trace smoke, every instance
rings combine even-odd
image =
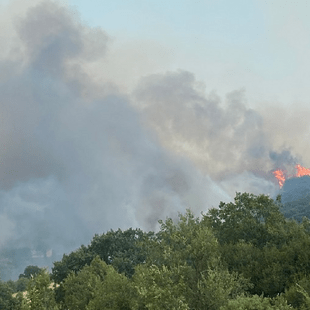
[[[275,194],[274,179],[271,171],[280,166],[286,165],[288,166],[297,161],[296,157],[284,146],[277,151],[274,150],[270,136],[273,132],[266,132],[265,127],[264,117],[254,109],[248,108],[243,89],[232,92],[226,95],[225,102],[214,92],[206,94],[202,84],[196,81],[193,74],[181,70],[177,72],[168,72],[164,74],[156,74],[143,78],[134,93],[135,104],[140,113],[144,123],[152,127],[157,134],[162,145],[176,154],[181,154],[189,159],[202,174],[209,176],[231,196],[237,191],[248,191],[257,194],[262,193]]]
[[[110,229],[137,227],[147,230],[158,229],[157,221],[168,216],[173,218],[190,207],[196,214],[218,205],[220,200],[231,201],[236,191],[275,194],[277,186],[269,170],[293,160],[294,156],[283,147],[275,149],[264,123],[264,117],[256,111],[247,107],[244,90],[230,92],[224,101],[214,92],[206,94],[203,85],[196,81],[192,73],[181,71],[152,75],[142,78],[132,93],[123,93],[108,75],[101,80],[93,77],[87,69],[103,62],[112,45],[109,35],[101,29],[93,29],[82,23],[76,11],[57,2],[42,0],[20,8],[16,3],[6,9],[10,18],[6,28],[2,28],[2,37],[8,41],[0,56],[0,243],[2,278],[17,277],[28,264],[50,264],[61,255],[89,242],[95,233],[101,233]]]

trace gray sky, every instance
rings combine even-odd
[[[307,93],[309,20],[307,3],[297,2],[293,5],[287,2],[233,1],[134,1],[74,1],[75,8],[62,1],[1,1],[0,39],[0,250],[25,249],[42,253],[62,254],[89,242],[94,234],[117,228],[139,227],[146,230],[156,230],[158,218],[173,217],[190,207],[197,215],[222,201],[232,201],[236,191],[275,195],[279,189],[271,171],[278,168],[294,169],[296,162],[310,167],[309,132],[309,114]],[[28,264],[36,264],[29,256]]]

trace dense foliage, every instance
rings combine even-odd
[[[294,201],[286,202],[283,206],[283,213],[287,218],[291,218],[295,219],[299,222],[301,222],[304,216],[308,218],[310,218],[310,197],[308,196],[303,197],[305,198],[299,198],[298,200]]]
[[[71,310],[128,309],[142,310],[181,309],[239,310],[252,309],[263,310],[310,309],[310,222],[305,216],[300,223],[284,217],[280,197],[275,201],[264,195],[257,196],[245,193],[237,193],[233,203],[220,203],[219,208],[210,210],[197,219],[190,211],[179,215],[179,221],[174,221],[169,218],[160,222],[161,227],[158,233],[151,232],[147,233],[137,229],[110,231],[101,235],[96,235],[88,246],[82,245],[78,250],[63,256],[62,260],[54,263],[51,274],[35,266],[28,266],[18,281],[0,282],[0,309],[67,309]],[[17,293],[23,285],[27,287],[27,294]]]

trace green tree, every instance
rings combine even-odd
[[[264,247],[269,241],[274,240],[278,233],[277,228],[285,223],[285,217],[280,211],[281,204],[278,200],[277,202],[265,195],[256,195],[245,193],[237,193],[234,202],[227,203],[221,202],[218,209],[212,208],[204,217],[204,221],[208,222],[213,229],[214,233],[220,244],[230,243],[234,244],[242,240],[260,248]],[[284,242],[284,240],[278,239],[277,242]]]
[[[284,294],[283,295],[290,305],[291,304],[294,308],[303,309],[309,309],[310,307],[310,300],[309,296],[310,292],[310,285],[309,276],[301,275],[297,276],[294,282],[290,287],[286,289]]]
[[[246,243],[242,241],[235,244],[223,244],[221,248],[222,250],[222,256],[228,266],[229,270],[241,273],[247,278],[249,278],[254,285],[250,292],[258,295],[263,293],[267,296],[274,297],[279,293],[283,292],[295,282],[296,277],[300,274],[310,275],[310,240],[309,235],[305,230],[302,224],[299,224],[294,221],[287,221],[283,227],[283,231],[279,230],[279,239],[285,240],[280,247],[278,242],[268,242],[265,247],[259,248],[250,243]]]
[[[54,262],[54,266],[52,269],[52,279],[59,285],[56,289],[56,299],[58,303],[63,302],[65,294],[62,283],[72,271],[76,274],[85,266],[90,265],[91,261],[98,255],[106,264],[114,266],[116,270],[120,273],[124,272],[126,276],[130,277],[133,275],[135,266],[145,261],[147,255],[140,245],[140,243],[152,237],[153,233],[145,233],[139,229],[133,229],[131,228],[124,231],[120,230],[114,231],[113,230],[109,231],[105,234],[99,235],[95,235],[89,246],[82,245],[78,250],[73,252],[68,255],[63,255],[62,261]]]
[[[31,279],[29,279],[25,277],[23,277],[19,278],[16,282],[16,290],[17,292],[21,292],[26,291],[28,284],[30,280]]]
[[[32,277],[28,284],[27,289],[27,293],[26,298],[24,301],[22,309],[25,310],[27,309],[32,310],[54,310],[58,309],[55,299],[55,296],[51,281],[50,276],[47,270],[43,268],[36,277]]]
[[[186,287],[183,276],[181,271],[182,267],[177,268],[175,267],[169,268],[165,266],[159,267],[155,265],[149,266],[141,265],[136,267],[136,271],[133,280],[135,287],[137,290],[138,296],[135,307],[137,309],[145,309],[154,310],[165,309],[182,310],[188,309],[188,306],[186,302]]]
[[[60,286],[55,287],[55,292],[56,300],[58,304],[62,304],[64,302],[64,298],[65,294],[64,289],[63,282],[71,273],[76,274],[85,266],[90,264],[93,259],[93,254],[89,252],[86,246],[82,245],[77,251],[72,252],[68,255],[64,254],[62,260],[54,263],[54,267],[52,269],[52,273],[51,277],[54,282]]]
[[[140,245],[141,242],[152,237],[154,233],[146,233],[139,229],[133,229],[131,228],[124,231],[120,229],[116,231],[111,230],[105,234],[99,235],[95,235],[88,248],[89,250],[94,256],[99,255],[102,260],[109,264],[113,265],[116,270],[120,273],[125,273],[126,276],[130,277],[134,274],[135,266],[145,261],[146,255]]]
[[[112,310],[119,310],[117,309],[127,310],[131,309],[137,294],[130,280],[124,274],[120,274],[116,271],[114,267],[108,265],[104,262],[97,258],[93,261],[91,266],[95,264],[99,267],[93,270],[98,274],[98,269],[101,268],[104,272],[104,278],[100,277],[101,281],[100,285],[98,285],[94,293],[93,297],[90,301],[86,309],[89,310],[99,310],[103,309]]]
[[[90,310],[101,309],[130,309],[130,302],[134,292],[129,282],[128,278],[121,274],[117,273],[113,266],[108,265],[97,256],[91,263],[90,266],[85,266],[81,271],[76,274],[72,272],[64,281],[65,303],[68,310],[79,310],[86,309]]]
[[[42,270],[42,268],[40,268],[37,266],[30,265],[26,267],[23,273],[19,275],[19,280],[20,278],[24,278],[31,279],[33,277],[37,276]]]
[[[143,245],[147,254],[147,262],[151,264],[171,266],[177,266],[185,263],[193,268],[198,275],[210,266],[217,264],[220,255],[218,243],[211,230],[205,225],[201,225],[199,219],[194,217],[193,213],[188,209],[185,215],[179,214],[179,221],[175,223],[171,218],[167,218],[166,221],[159,221],[161,226],[159,231],[154,238],[151,238],[145,241]]]
[[[240,296],[235,299],[229,300],[227,305],[221,307],[220,310],[286,310],[291,309],[293,308],[289,305],[288,305],[285,299],[281,297],[276,298],[276,299],[265,298],[262,296],[255,295],[248,297],[244,296]]]
[[[18,291],[17,290],[17,285],[16,281],[10,280],[9,280],[5,282],[8,287],[10,287],[10,289],[14,292]]]
[[[248,280],[245,279],[237,273],[231,273],[226,269],[219,266],[212,269],[210,268],[204,272],[198,282],[197,289],[198,292],[201,297],[198,300],[197,298],[198,304],[196,304],[197,309],[204,309],[215,310],[219,309],[223,305],[227,304],[228,300],[233,299],[243,294],[248,287],[252,287]]]
[[[303,295],[304,298],[302,306],[299,308],[302,310],[306,310],[310,308],[310,298],[309,294],[301,285],[297,284],[296,283],[297,288],[297,292]],[[307,286],[309,287],[309,284],[307,283],[308,285]]]
[[[131,228],[125,231],[120,230],[114,231],[113,230],[109,231],[105,234],[99,235],[96,234],[88,247],[83,245],[77,250],[67,255],[63,255],[62,261],[54,262],[54,266],[52,269],[52,277],[55,282],[59,284],[68,276],[71,271],[75,273],[81,270],[84,266],[89,265],[94,258],[98,255],[102,260],[108,264],[112,264],[120,273],[124,273],[129,277],[133,276],[135,266],[145,261],[146,256],[141,247],[140,246],[140,242],[148,238],[153,234],[151,233],[145,233],[138,229],[133,229]]]
[[[10,286],[10,285],[4,282],[0,281],[0,310],[13,310],[18,309],[18,308],[20,305],[19,300],[13,297],[13,290]]]
[[[261,295],[262,293],[269,297],[275,297],[277,294],[282,293],[292,284],[296,275],[301,273],[310,274],[310,226],[309,222],[305,220],[301,223],[291,220],[286,220],[280,211],[281,206],[279,198],[275,202],[267,196],[262,195],[256,196],[245,193],[243,194],[237,193],[234,203],[221,203],[219,209],[212,209],[204,217],[203,221],[212,227],[215,235],[219,239],[221,256],[223,264],[227,265],[230,272],[237,272],[250,280],[254,284],[253,288],[249,290],[251,294]]]
[[[57,262],[54,262],[54,266],[52,269],[52,279],[54,282],[59,284],[72,272],[76,274],[86,265],[89,265],[93,259],[94,258],[93,253],[90,253],[90,252],[86,246],[82,245],[81,246],[78,250],[72,252],[68,255],[64,254],[62,260]]]
[[[225,304],[229,298],[242,293],[251,284],[245,279],[236,273],[231,274],[221,262],[221,257],[219,245],[210,228],[207,222],[201,222],[188,210],[185,215],[179,214],[179,221],[175,223],[169,217],[165,222],[160,221],[161,227],[155,238],[147,240],[144,244],[147,254],[146,266],[150,266],[154,265],[158,268],[166,268],[171,272],[179,271],[171,279],[177,279],[182,278],[186,285],[182,293],[186,301],[190,308],[197,309],[218,309],[219,305]],[[178,285],[177,281],[174,285]],[[145,288],[146,292],[149,289]]]

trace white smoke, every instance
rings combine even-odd
[[[243,90],[229,93],[224,102],[213,92],[206,94],[201,84],[196,81],[192,73],[181,71],[157,74],[142,78],[132,93],[125,93],[107,73],[102,80],[89,73],[95,68],[99,69],[112,45],[108,34],[102,29],[92,29],[80,21],[77,12],[57,2],[42,0],[20,5],[16,2],[7,8],[3,17],[8,27],[1,28],[0,54],[0,244],[2,251],[2,265],[8,255],[14,256],[14,270],[4,276],[15,277],[29,264],[36,264],[31,253],[44,253],[41,263],[49,264],[62,254],[89,242],[95,233],[101,233],[111,229],[137,227],[147,230],[157,228],[157,220],[175,216],[189,207],[197,214],[217,206],[220,200],[228,201],[232,199],[236,191],[245,191],[274,194],[277,185],[269,171],[276,166],[282,150],[273,148],[273,142],[264,128],[264,119],[258,112],[248,108]]]

